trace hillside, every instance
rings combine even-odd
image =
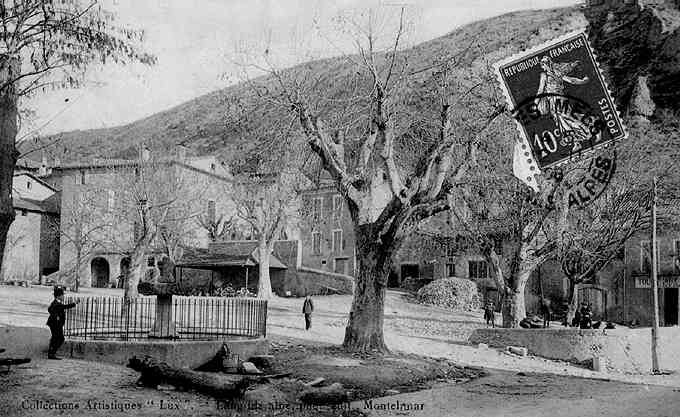
[[[65,132],[46,139],[57,143],[48,150],[51,155],[60,157],[62,161],[93,157],[122,156],[129,154],[140,141],[144,141],[153,148],[168,149],[179,143],[187,144],[196,154],[217,153],[228,161],[254,146],[244,133],[244,127],[234,123],[234,103],[240,99],[248,100],[249,90],[244,84],[238,84],[200,97],[168,110],[120,127],[92,130]],[[403,52],[421,67],[427,67],[443,56],[454,55],[463,51],[473,43],[483,46],[485,54],[491,62],[555,37],[563,33],[586,27],[586,20],[578,9],[567,8],[549,10],[516,12],[463,26],[442,37],[423,43]],[[286,70],[290,73],[304,69],[325,83],[322,87],[330,97],[343,97],[346,93],[346,81],[356,73],[346,59],[338,58],[311,62]],[[258,107],[248,122],[252,125],[259,125],[263,130],[276,128],[275,115],[283,116],[279,109],[267,109]],[[460,69],[463,73],[474,61],[482,58],[471,50],[461,61]]]

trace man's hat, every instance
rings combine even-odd
[[[58,286],[54,287],[54,296],[55,298],[63,295],[64,293],[64,289],[61,287]]]

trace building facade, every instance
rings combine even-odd
[[[12,195],[16,216],[9,230],[0,278],[5,281],[42,282],[43,276],[55,272],[59,265],[59,195],[58,191],[29,171],[23,170],[13,176]]]
[[[302,257],[302,265],[315,269],[352,276],[356,276],[356,261],[354,231],[350,215],[343,198],[333,185],[326,183],[304,191],[301,196],[301,219],[299,223]]]
[[[654,317],[651,284],[651,241],[649,233],[640,233],[627,242],[625,253],[625,265],[621,273],[621,277],[611,288],[617,309],[622,320],[627,323],[634,322],[644,325],[650,325]],[[658,283],[659,318],[661,326],[679,326],[680,308],[679,296],[680,280],[680,233],[661,232],[657,237],[658,269],[657,277]]]
[[[230,179],[222,164],[208,158],[198,158],[195,165],[193,159],[180,156],[154,158],[148,153],[135,160],[96,160],[87,164],[74,163],[53,167],[50,175],[46,179],[61,188],[60,241],[59,273],[70,280],[78,270],[79,285],[99,287],[120,286],[130,263],[129,258],[142,227],[141,221],[149,221],[158,227],[158,232],[149,252],[148,265],[150,269],[155,268],[160,257],[175,251],[172,256],[181,256],[182,246],[207,247],[210,239],[208,230],[201,225],[200,219],[216,219],[218,213],[233,211],[228,200]],[[141,219],[142,206],[146,207],[148,220]]]

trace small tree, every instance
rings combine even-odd
[[[59,238],[61,248],[70,247],[74,252],[75,258],[71,267],[60,272],[62,276],[73,273],[74,279],[74,291],[78,292],[80,285],[80,274],[84,261],[98,249],[105,247],[108,237],[112,232],[114,226],[111,222],[111,217],[109,211],[107,194],[99,189],[81,189],[77,192],[69,193],[69,199],[62,199],[61,212],[61,221],[51,225],[50,235]],[[106,198],[106,202],[101,201]]]
[[[112,216],[117,227],[109,234],[108,244],[121,252],[130,254],[130,265],[128,274],[125,278],[125,297],[129,299],[138,296],[137,286],[147,273],[147,257],[154,247],[159,248],[175,263],[183,245],[191,243],[196,237],[195,221],[204,211],[203,201],[210,186],[198,179],[200,174],[194,174],[192,170],[179,169],[172,158],[153,158],[141,151],[139,159],[120,164],[113,163],[103,176],[98,186],[115,196],[116,209],[112,211]]]
[[[11,195],[12,177],[19,154],[16,149],[19,110],[18,105],[19,98],[49,88],[78,87],[84,78],[86,67],[97,62],[106,63],[107,59],[122,63],[137,61],[151,65],[156,58],[139,51],[138,46],[143,37],[143,32],[115,26],[113,14],[106,11],[95,1],[68,0],[64,1],[44,0],[33,0],[15,1],[3,0],[0,4],[0,43],[2,51],[0,55],[0,265],[2,260],[8,230],[15,217]]]

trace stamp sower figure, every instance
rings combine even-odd
[[[494,304],[492,301],[488,301],[485,306],[484,311],[484,318],[486,322],[487,328],[491,323],[491,326],[495,328],[495,319]]]
[[[585,84],[589,81],[588,77],[579,78],[568,76],[579,63],[579,61],[563,63],[554,62],[549,56],[543,56],[541,60],[541,67],[543,71],[540,76],[539,87],[538,87],[536,103],[541,114],[545,115],[550,114],[558,127],[560,131],[561,135],[562,146],[573,145],[572,151],[575,152],[581,149],[581,142],[589,139],[591,135],[589,127],[582,122],[560,110],[558,104],[565,92],[565,83],[576,85],[581,85]],[[540,97],[543,94],[555,94],[553,95]]]
[[[48,352],[48,359],[61,359],[56,356],[56,352],[64,342],[63,327],[65,323],[65,310],[74,307],[81,301],[77,299],[75,303],[64,304],[64,289],[60,287],[54,287],[54,299],[48,308],[49,316],[46,324],[48,325],[51,331],[51,337]]]
[[[314,309],[313,303],[310,295],[307,295],[304,302],[302,312],[304,314],[305,318],[305,325],[307,331],[311,328],[312,313]]]

